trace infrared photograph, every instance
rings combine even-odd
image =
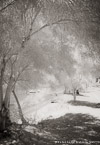
[[[0,145],[100,145],[100,0],[0,0]]]

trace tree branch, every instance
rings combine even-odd
[[[31,16],[31,22],[29,32],[27,36],[25,37],[24,38],[22,42],[21,46],[24,47],[25,43],[29,40],[31,36],[32,30],[33,25],[41,9],[42,8],[39,8],[36,13],[33,19]]]
[[[14,0],[12,1],[2,8],[1,7],[0,12],[2,12],[8,7],[14,4],[17,0]]]
[[[24,67],[23,68],[18,74],[16,79],[15,80],[13,87],[14,87],[14,89],[16,84],[19,79],[19,78],[24,71],[29,67],[29,64],[28,64]]]
[[[99,22],[91,20],[92,21],[86,20],[88,21],[84,21],[76,19],[77,20],[73,19],[61,19],[59,20],[58,20],[49,24],[45,24],[41,27],[35,31],[29,36],[31,36],[37,33],[43,29],[52,25],[61,24],[65,22],[76,22],[77,25],[79,21],[81,24],[83,22],[87,23],[85,22],[90,23],[88,22],[93,23],[99,23]]]

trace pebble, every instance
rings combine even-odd
[[[16,140],[14,140],[13,139],[12,144],[16,143]]]

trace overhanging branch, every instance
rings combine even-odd
[[[75,19],[77,20],[73,19],[62,19],[58,20],[49,24],[48,22],[48,24],[44,24],[44,25],[32,33],[31,33],[30,37],[31,36],[37,33],[43,29],[52,25],[60,24],[64,24],[66,21],[66,23],[71,22],[76,22],[76,24],[79,23],[84,23],[82,22],[87,23],[99,23],[99,22],[92,20],[86,20],[88,21],[81,20]]]
[[[8,7],[14,4],[17,0],[14,0],[12,1],[2,8],[1,7],[0,12],[2,12]]]

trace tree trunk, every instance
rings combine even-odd
[[[22,109],[17,96],[14,90],[12,92],[14,96],[18,106],[19,113],[22,123],[22,124],[26,124],[26,121],[23,115]]]
[[[0,112],[2,110],[3,98],[3,79],[6,65],[5,59],[3,58],[2,62],[0,66],[1,66],[0,75]]]
[[[1,112],[3,101],[3,91],[2,84],[3,86],[2,80],[2,76],[0,76],[0,110]]]
[[[2,108],[0,112],[0,132],[4,130],[5,130],[5,129],[8,125],[9,120],[8,115],[8,111],[3,103]]]
[[[10,98],[13,86],[14,80],[13,82],[13,77],[10,77],[7,87],[4,101],[5,105],[5,106],[9,111],[10,103]]]
[[[6,127],[7,113],[7,109],[6,109],[4,104],[3,101],[3,80],[5,69],[6,63],[4,57],[1,64],[0,77],[0,132],[4,130]]]
[[[10,77],[7,87],[5,97],[3,101],[2,108],[0,114],[0,119],[1,119],[0,123],[1,131],[3,130],[10,125],[11,121],[10,123],[10,107],[9,109],[10,105],[10,98],[12,90],[13,83],[13,79],[11,78]]]
[[[74,89],[73,93],[74,99],[74,103],[76,100],[76,89]]]
[[[65,85],[64,94],[67,94],[67,89]]]

